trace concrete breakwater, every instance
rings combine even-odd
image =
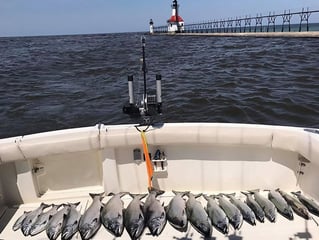
[[[319,38],[319,31],[312,31],[310,32],[240,32],[216,33],[203,33],[205,32],[199,33],[155,33],[152,35],[161,35],[182,36],[202,36],[221,37],[261,37],[265,38],[270,37],[268,38],[279,37],[288,37],[309,38]]]

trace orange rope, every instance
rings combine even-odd
[[[145,158],[147,171],[148,177],[148,187],[151,188],[153,188],[152,187],[153,169],[151,160],[150,159],[148,148],[147,142],[146,138],[145,133],[144,131],[141,131],[141,135],[142,141],[143,150]]]

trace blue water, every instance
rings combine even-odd
[[[155,74],[161,73],[163,78],[163,115],[156,120],[167,122],[227,122],[287,125],[319,128],[319,38],[233,38],[174,36],[146,36],[146,43],[149,87],[155,89]],[[142,91],[142,83],[137,79],[142,79],[140,62],[141,54],[140,39],[142,34],[134,33],[117,34],[6,38],[0,38],[0,51],[1,55],[0,68],[0,120],[0,138],[52,130],[93,125],[100,122],[107,124],[136,123],[137,121],[122,113],[122,106],[128,99],[127,74],[134,74],[136,92]]]

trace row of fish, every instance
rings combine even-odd
[[[55,205],[48,205],[43,203],[35,210],[23,214],[13,225],[13,230],[21,229],[24,236],[33,236],[45,230],[49,240],[56,239],[61,234],[61,240],[69,240],[78,230],[83,240],[92,238],[103,224],[106,229],[116,237],[121,237],[125,227],[131,239],[139,239],[147,227],[153,236],[159,236],[164,229],[167,221],[178,231],[187,232],[189,222],[197,232],[206,237],[210,237],[214,227],[223,234],[228,234],[230,225],[236,230],[240,229],[244,220],[251,225],[256,225],[256,221],[263,222],[267,219],[271,222],[275,222],[278,213],[290,220],[294,220],[294,213],[306,219],[313,219],[309,212],[319,217],[319,205],[314,201],[306,197],[299,192],[293,192],[293,196],[279,189],[268,191],[268,199],[257,190],[242,192],[246,196],[246,200],[242,201],[233,194],[207,195],[203,194],[195,195],[189,192],[181,192],[173,191],[175,195],[166,207],[156,198],[165,191],[150,189],[148,194],[139,194],[122,193],[114,194],[106,204],[101,203],[105,193],[89,195],[94,199],[82,216],[76,209],[80,203]],[[121,198],[127,194],[133,198],[126,209]],[[201,202],[195,198],[204,196],[207,202],[207,207],[203,207]],[[147,196],[145,202],[140,201]],[[48,211],[43,210],[51,206]]]

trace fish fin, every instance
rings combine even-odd
[[[311,218],[317,226],[318,227],[319,226],[318,222],[314,219],[315,218],[311,216]]]
[[[104,208],[105,204],[102,203],[100,207],[100,214]]]
[[[144,210],[144,205],[143,204],[139,204],[141,205],[139,206],[141,211],[143,212]]]

